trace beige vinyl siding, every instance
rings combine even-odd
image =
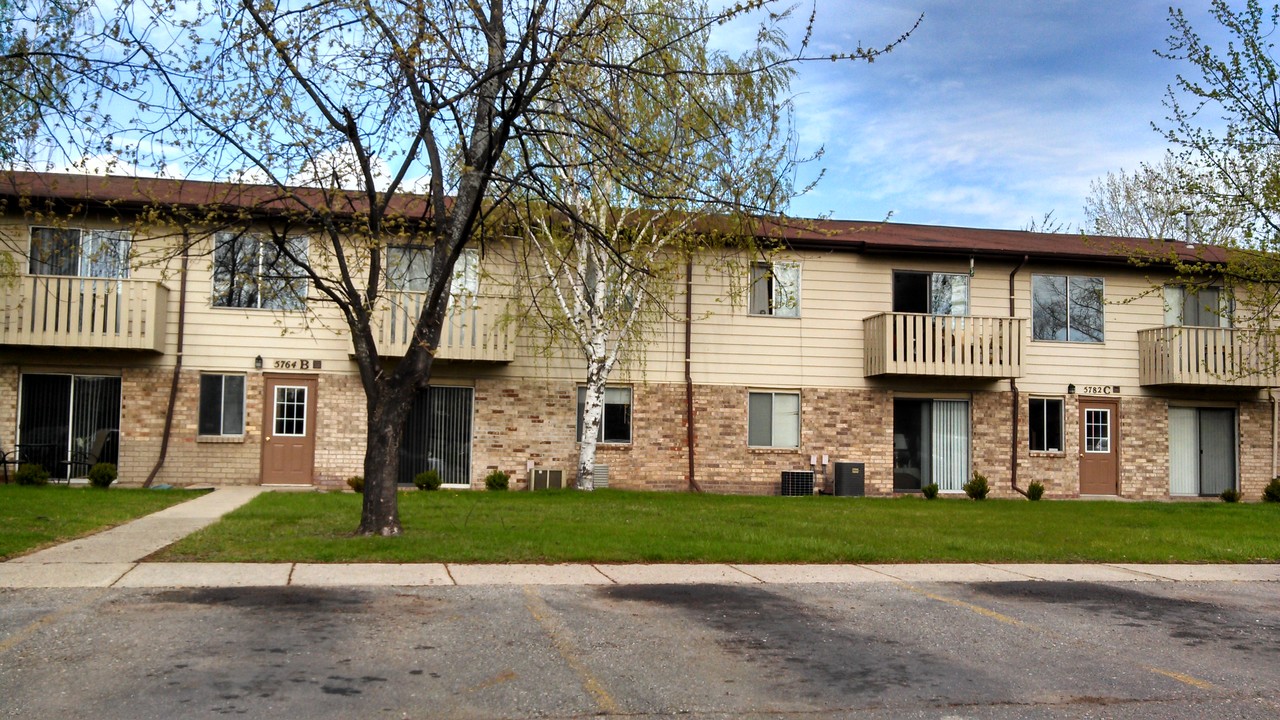
[[[1119,385],[1123,395],[1140,394],[1137,330],[1164,325],[1163,301],[1160,293],[1150,293],[1151,282],[1146,276],[1123,266],[1049,266],[1030,264],[1019,272],[1017,284],[1017,306],[1019,314],[1028,318],[1028,333],[1026,349],[1026,375],[1019,382],[1020,389],[1028,393],[1064,394],[1072,383],[1079,390],[1085,385]],[[1104,277],[1104,343],[1039,341],[1031,339],[1031,306],[1032,276],[1041,274]]]

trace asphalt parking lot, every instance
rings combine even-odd
[[[0,589],[0,714],[7,717],[124,719],[194,717],[352,718],[688,717],[1049,718],[1274,718],[1280,715],[1280,593],[1276,583],[898,582],[869,584],[518,586],[375,588]]]

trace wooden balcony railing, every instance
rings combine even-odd
[[[1201,386],[1270,387],[1280,385],[1272,355],[1277,350],[1269,337],[1241,330],[1228,328],[1167,326],[1139,331],[1140,384],[1145,385],[1190,385]]]
[[[440,359],[509,362],[514,360],[516,340],[513,324],[504,320],[509,300],[506,296],[478,295],[452,298],[446,317],[436,357]],[[381,355],[389,357],[402,356],[407,352],[414,328],[428,294],[420,292],[399,292],[387,294],[388,305],[376,316],[374,333]]]
[[[985,378],[1014,378],[1023,375],[1025,319],[1006,317],[941,316],[910,313],[882,313],[864,319],[865,370],[866,376],[889,375],[942,376]]]
[[[169,289],[156,281],[38,275],[19,276],[9,284],[0,282],[0,345],[11,345],[77,348],[123,349],[164,352]]]

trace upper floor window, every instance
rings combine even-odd
[[[386,250],[386,276],[388,289],[394,292],[427,292],[429,285],[433,249],[425,246],[389,246]],[[479,275],[479,251],[468,248],[463,250],[455,263],[453,278],[451,282],[451,296],[456,297],[474,296],[478,293]]]
[[[120,230],[86,230],[75,228],[32,227],[28,273],[36,275],[53,275],[123,279],[129,276],[130,234]]]
[[[215,240],[213,279],[213,307],[256,308],[291,311],[305,309],[307,277],[273,241],[250,234],[219,233]],[[287,241],[291,254],[304,260],[307,252],[307,240],[303,237],[290,237]]]
[[[957,316],[968,316],[970,309],[969,291],[971,278],[966,274],[930,272],[895,271],[893,275],[893,312]]]
[[[749,308],[751,314],[771,315],[781,317],[798,317],[800,308],[800,262],[784,261],[755,263],[752,268]]]
[[[1032,311],[1033,339],[1040,340],[1099,343],[1104,341],[1104,280],[1100,277],[1053,275],[1032,275]]]
[[[1233,307],[1230,296],[1220,286],[1190,287],[1173,285],[1164,287],[1165,326],[1206,327],[1215,327],[1228,328],[1232,326]]]

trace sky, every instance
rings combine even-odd
[[[813,45],[816,53],[884,45],[924,16],[917,30],[899,48],[872,63],[804,63],[793,85],[801,150],[824,149],[824,175],[816,189],[792,204],[791,215],[989,228],[1023,229],[1052,210],[1054,218],[1079,230],[1091,181],[1162,158],[1169,146],[1151,124],[1164,122],[1166,89],[1190,66],[1158,57],[1153,51],[1167,48],[1169,0],[816,0],[817,22]],[[1209,39],[1216,35],[1206,0],[1181,4],[1192,25]],[[715,40],[731,47],[735,30],[729,29]],[[810,5],[801,5],[797,13],[807,17]]]

